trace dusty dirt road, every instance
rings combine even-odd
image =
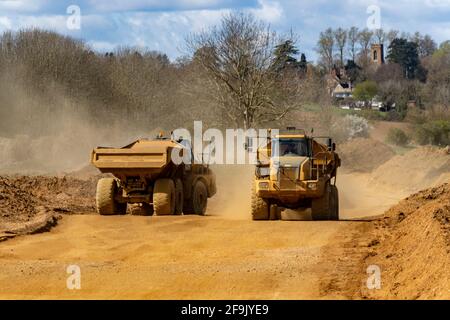
[[[0,278],[0,298],[103,298],[190,299],[294,299],[322,297],[321,281],[335,270],[333,264],[320,265],[322,250],[340,233],[352,232],[353,223],[314,222],[308,221],[298,223],[280,222],[255,223],[251,221],[241,221],[238,225],[232,220],[225,220],[215,217],[103,217],[91,215],[66,217],[59,226],[49,233],[18,238],[4,243],[0,250],[0,260],[2,267]],[[82,290],[68,290],[66,286],[66,267],[72,264],[80,265]]]
[[[304,221],[291,222],[285,221],[254,222],[249,219],[249,187],[251,171],[242,168],[243,171],[229,175],[219,170],[218,175],[228,179],[218,179],[218,187],[222,191],[209,203],[208,216],[155,217],[121,216],[106,217],[93,214],[65,216],[51,232],[15,238],[0,244],[0,299],[34,298],[72,298],[217,299],[289,299],[344,298],[352,297],[359,287],[359,273],[366,272],[358,263],[364,251],[353,249],[359,244],[352,244],[353,236],[362,231],[366,222],[356,221],[326,222]],[[339,181],[341,193],[341,218],[346,219],[359,218],[380,214],[401,196],[375,194],[366,184],[366,176],[340,174]],[[81,268],[81,290],[68,290],[66,284],[68,275],[65,268],[74,264]]]

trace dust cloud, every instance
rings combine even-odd
[[[1,80],[4,84],[0,93],[0,174],[58,174],[80,169],[89,162],[91,150],[98,145],[119,146],[127,144],[138,137],[148,137],[154,134],[159,130],[145,130],[134,128],[123,119],[110,119],[106,118],[102,121],[94,120],[101,118],[92,114],[95,106],[72,101],[62,94],[60,89],[56,87],[45,96],[34,93],[18,84],[9,82],[3,76]]]
[[[214,216],[219,216],[226,219],[247,220],[251,219],[250,207],[251,195],[251,187],[252,179],[254,179],[254,165],[213,165],[212,168],[216,176],[217,194],[209,200],[208,209],[208,214]]]
[[[339,189],[340,197],[340,215],[342,220],[352,220],[373,218],[380,215],[391,206],[407,195],[407,193],[399,191],[395,192],[373,187],[370,183],[371,179],[371,175],[366,173],[347,173],[338,171],[337,185]],[[211,167],[216,174],[217,194],[209,200],[208,209],[208,214],[214,216],[219,216],[224,219],[245,220],[251,220],[250,206],[251,204],[251,184],[254,177],[254,166],[250,165],[216,165]]]

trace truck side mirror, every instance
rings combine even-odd
[[[332,143],[332,151],[336,151],[336,143]]]
[[[327,146],[329,151],[330,151],[334,150],[332,149],[333,147],[333,143],[331,138],[328,138],[327,141]]]

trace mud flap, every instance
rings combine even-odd
[[[305,209],[295,209],[297,210],[290,209],[286,209],[282,211],[281,212],[281,220],[286,221],[305,221],[312,220],[311,215],[312,217],[312,212],[311,208],[307,208]]]

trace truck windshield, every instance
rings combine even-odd
[[[302,138],[298,138],[294,139],[288,138],[284,138],[280,139],[276,139],[272,140],[272,157],[286,157],[290,156],[293,157],[297,156],[301,157],[305,157],[309,156],[307,139]]]

